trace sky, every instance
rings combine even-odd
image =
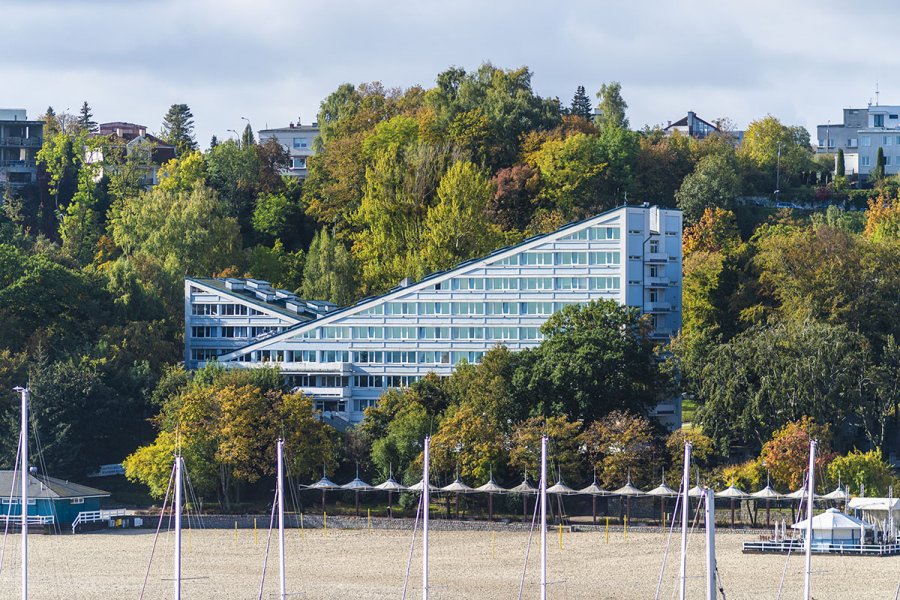
[[[223,140],[250,121],[254,130],[314,120],[321,100],[341,84],[380,81],[387,87],[432,86],[438,73],[453,65],[473,70],[486,61],[503,68],[530,67],[536,93],[569,103],[577,85],[584,85],[592,96],[603,82],[620,81],[632,127],[668,123],[692,110],[707,121],[726,116],[741,130],[753,120],[771,113],[787,124],[807,126],[814,140],[816,124],[841,121],[841,108],[874,102],[878,84],[881,104],[900,104],[900,61],[900,43],[895,31],[900,5],[893,0],[871,0],[863,9],[843,0],[643,0],[639,1],[421,0],[368,1],[351,0],[0,0],[0,108],[26,108],[34,118],[51,106],[57,111],[76,112],[87,99],[97,121],[130,121],[158,132],[164,113],[172,103],[187,103],[194,113],[197,141],[206,148],[213,133]]]

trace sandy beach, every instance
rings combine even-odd
[[[345,598],[372,599],[402,599],[411,539],[409,531],[319,530],[287,531],[288,590],[292,598],[321,599]],[[73,535],[31,537],[31,599],[61,599],[138,599],[155,537],[146,529]],[[548,535],[550,598],[647,599],[655,596],[666,539],[661,533],[610,533],[608,544],[604,532],[563,533],[561,549],[557,530]],[[516,600],[523,570],[528,534],[519,532],[438,532],[431,532],[431,599]],[[183,597],[189,599],[257,599],[267,540],[267,531],[193,530],[184,534]],[[815,599],[893,599],[900,571],[900,558],[815,557],[813,562]],[[720,577],[728,600],[776,598],[785,563],[785,556],[741,554],[740,544],[753,536],[734,534],[717,535]],[[172,598],[172,534],[161,534],[147,581],[145,600]],[[19,597],[19,538],[7,538],[0,588],[3,599]],[[689,542],[689,598],[703,599],[704,571],[704,541],[702,533],[694,533]],[[803,556],[792,556],[787,563],[782,598],[798,598],[802,594]],[[673,536],[660,598],[675,598],[679,539]],[[538,540],[535,534],[522,597],[537,598]],[[277,596],[277,543],[273,536],[263,598]],[[421,574],[420,549],[416,543],[406,598],[420,597]]]

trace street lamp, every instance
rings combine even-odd
[[[778,142],[777,147],[776,185],[775,194],[776,206],[778,202],[778,196],[780,192],[780,159],[782,146],[782,142]]]
[[[236,139],[236,143],[240,146],[240,135],[236,130],[232,129],[227,129],[227,132],[230,132],[234,134]]]

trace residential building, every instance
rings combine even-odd
[[[28,474],[28,500],[27,515],[30,524],[71,524],[78,518],[79,514],[100,511],[100,500],[109,496],[109,492],[36,473]],[[21,478],[18,472],[3,469],[0,473],[0,522],[11,522],[15,519],[21,519],[22,511],[19,498],[21,487]]]
[[[282,174],[303,178],[308,175],[307,159],[315,153],[314,143],[319,134],[318,124],[314,122],[310,125],[300,125],[299,120],[296,124],[291,122],[288,127],[259,130],[258,134],[260,144],[271,138],[276,139],[288,152],[290,156],[290,165]]]
[[[878,149],[882,148],[885,158],[885,173],[891,176],[900,172],[900,106],[892,105],[887,106],[875,104],[862,108],[843,108],[843,123],[837,124],[817,125],[817,143],[816,152],[820,154],[829,153],[837,154],[838,150],[843,150],[846,175],[857,174],[864,177],[870,174],[876,165]]]
[[[43,121],[29,120],[25,109],[0,109],[0,192],[8,185],[15,190],[37,182],[37,176],[36,155],[43,143]]]
[[[100,123],[96,136],[102,136],[109,139],[109,146],[99,148],[86,154],[86,162],[91,163],[104,162],[109,152],[124,153],[124,157],[131,157],[136,159],[135,163],[141,172],[142,185],[148,188],[158,184],[158,171],[162,164],[177,157],[175,147],[148,133],[146,126],[125,122]],[[98,177],[103,176],[101,171]],[[123,157],[117,157],[118,161]]]
[[[720,131],[718,127],[700,118],[692,111],[688,111],[686,116],[674,122],[669,121],[667,126],[663,130],[666,135],[670,135],[676,131],[684,135],[699,139],[703,139],[712,134]]]
[[[305,301],[260,280],[191,278],[185,279],[185,365],[192,369],[214,360],[236,369],[278,364],[289,384],[314,398],[317,408],[338,424],[361,421],[364,409],[375,404],[385,388],[408,386],[430,372],[446,377],[462,359],[475,364],[497,343],[514,350],[535,347],[541,340],[540,326],[555,312],[568,305],[608,298],[650,314],[655,337],[663,342],[681,328],[681,211],[646,206],[624,206],[464,263],[414,283],[406,280],[387,293],[341,309],[327,303]],[[680,402],[671,400],[655,411],[668,426],[680,427]]]

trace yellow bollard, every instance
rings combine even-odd
[[[563,536],[563,528],[561,522],[558,527],[559,545],[559,549],[562,550],[563,548],[562,538]]]
[[[610,543],[609,542],[609,518],[607,515],[606,520],[606,544]]]
[[[324,532],[323,530],[323,535],[327,535],[327,513],[323,512],[323,526]]]
[[[302,538],[305,539],[304,517],[304,516],[302,512],[301,514],[300,512],[301,535]]]
[[[368,509],[367,520],[367,529],[370,530],[371,530],[371,508]]]
[[[624,541],[627,541],[627,536],[628,518],[626,515],[623,520],[623,537]]]
[[[257,522],[257,518],[254,518],[254,535],[255,545],[259,546],[258,545],[258,533]]]

